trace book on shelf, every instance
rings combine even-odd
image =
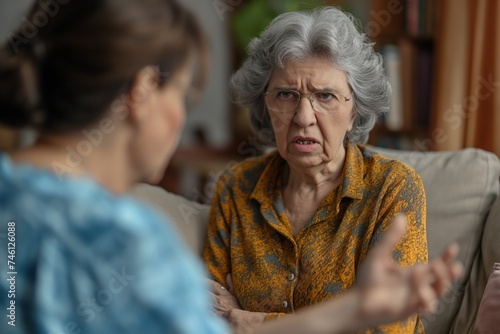
[[[404,126],[403,98],[402,89],[401,54],[400,50],[396,45],[388,44],[381,49],[386,74],[390,82],[392,89],[391,102],[389,112],[384,118],[385,124],[388,129],[396,131],[402,130]]]
[[[430,115],[432,91],[432,45],[414,43],[410,40],[402,37],[397,44],[384,45],[381,49],[385,70],[392,87],[392,95],[390,109],[389,113],[382,119],[382,123],[388,130],[397,131],[408,131],[415,128],[425,128],[429,126],[430,120]]]
[[[349,1],[343,1],[348,9],[352,8],[359,17],[363,18],[366,29],[372,38],[382,37],[407,35],[418,38],[428,38],[435,35],[436,23],[436,18],[438,14],[439,1],[435,0],[372,0],[368,2],[371,5],[364,5],[365,12],[361,10],[362,6],[358,4],[359,0],[353,0]]]
[[[416,80],[418,84],[417,88],[415,91],[417,95],[415,98],[417,103],[416,124],[420,127],[428,127],[430,124],[430,117],[433,80],[432,81],[433,63],[433,53],[431,47],[419,47],[417,50],[418,54],[417,59],[417,63],[415,67],[417,69]]]
[[[417,108],[414,99],[414,93],[417,89],[416,81],[414,80],[416,71],[415,66],[415,60],[416,56],[413,43],[407,39],[401,39],[398,45],[401,51],[402,65],[401,69],[402,83],[402,93],[404,116],[404,129],[408,130],[412,128],[414,124],[414,116],[417,112]]]
[[[412,36],[433,36],[436,26],[436,18],[438,1],[434,0],[405,0],[405,19],[406,17],[405,31]]]

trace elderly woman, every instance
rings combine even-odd
[[[264,32],[249,44],[248,58],[230,81],[235,102],[250,109],[251,121],[255,131],[273,131],[277,151],[238,164],[220,177],[213,200],[203,258],[214,281],[213,288],[217,296],[216,307],[221,315],[239,307],[255,319],[274,319],[320,302],[336,298],[360,280],[359,267],[364,258],[398,214],[403,213],[408,219],[408,230],[393,252],[393,258],[399,266],[405,267],[427,262],[425,194],[420,177],[407,165],[372,152],[363,145],[378,116],[388,110],[391,91],[379,54],[375,53],[367,37],[358,31],[353,18],[332,6],[308,12],[285,13],[276,18]],[[370,329],[368,333],[423,333],[423,326],[415,313],[403,321]],[[219,288],[230,286],[232,294]]]

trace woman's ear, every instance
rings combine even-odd
[[[356,112],[354,110],[354,106],[351,111],[350,122],[350,123],[348,127],[347,132],[351,131],[353,127],[356,120]]]
[[[137,72],[132,82],[132,84],[127,96],[127,104],[129,108],[129,117],[132,122],[136,122],[147,116],[152,109],[147,107],[150,103],[151,99],[158,88],[159,83],[159,71],[157,67],[153,66],[147,66]]]

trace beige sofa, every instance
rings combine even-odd
[[[424,319],[426,333],[432,334],[455,333],[459,334],[472,333],[476,315],[488,277],[494,262],[500,262],[500,199],[499,194],[500,162],[495,155],[476,149],[469,149],[453,152],[408,152],[378,149],[375,149],[388,156],[400,159],[414,168],[422,177],[427,197],[427,227],[429,250],[429,255],[434,258],[450,243],[454,241],[459,243],[461,250],[459,256],[465,266],[465,275],[451,293],[443,298],[438,307],[437,313]],[[194,252],[199,253],[202,246],[205,227],[209,210],[208,206],[195,203],[167,192],[160,188],[146,185],[139,185],[131,192],[140,199],[155,206],[169,216]]]

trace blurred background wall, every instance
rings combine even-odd
[[[211,147],[218,148],[226,146],[231,140],[231,128],[229,110],[229,102],[227,90],[227,85],[231,63],[231,54],[228,41],[229,32],[224,23],[219,17],[210,1],[202,0],[181,0],[184,4],[197,12],[204,26],[212,50],[210,66],[211,70],[209,80],[205,94],[200,104],[189,113],[185,130],[181,140],[181,147],[197,145],[200,139]],[[33,0],[0,0],[0,38],[2,42],[8,41],[13,31],[17,28],[24,18]],[[41,0],[49,3],[55,0]],[[4,141],[6,132],[4,128]]]
[[[308,9],[324,4],[337,5],[360,19],[360,28],[369,35],[384,58],[386,72],[393,86],[393,99],[390,113],[381,119],[370,136],[370,144],[392,148],[424,151],[458,149],[465,147],[479,147],[500,154],[500,61],[500,0],[294,0],[181,0],[197,13],[205,28],[212,51],[210,79],[201,104],[189,114],[186,127],[178,150],[160,185],[169,190],[202,202],[209,201],[218,173],[237,162],[259,154],[266,148],[268,140],[254,135],[249,128],[246,111],[230,104],[227,88],[229,77],[240,65],[245,57],[245,47],[251,38],[257,36],[274,17],[285,11]],[[32,0],[0,0],[0,39],[5,42],[13,31],[21,22]],[[29,142],[31,135],[18,137],[10,130],[0,127],[0,149]]]

